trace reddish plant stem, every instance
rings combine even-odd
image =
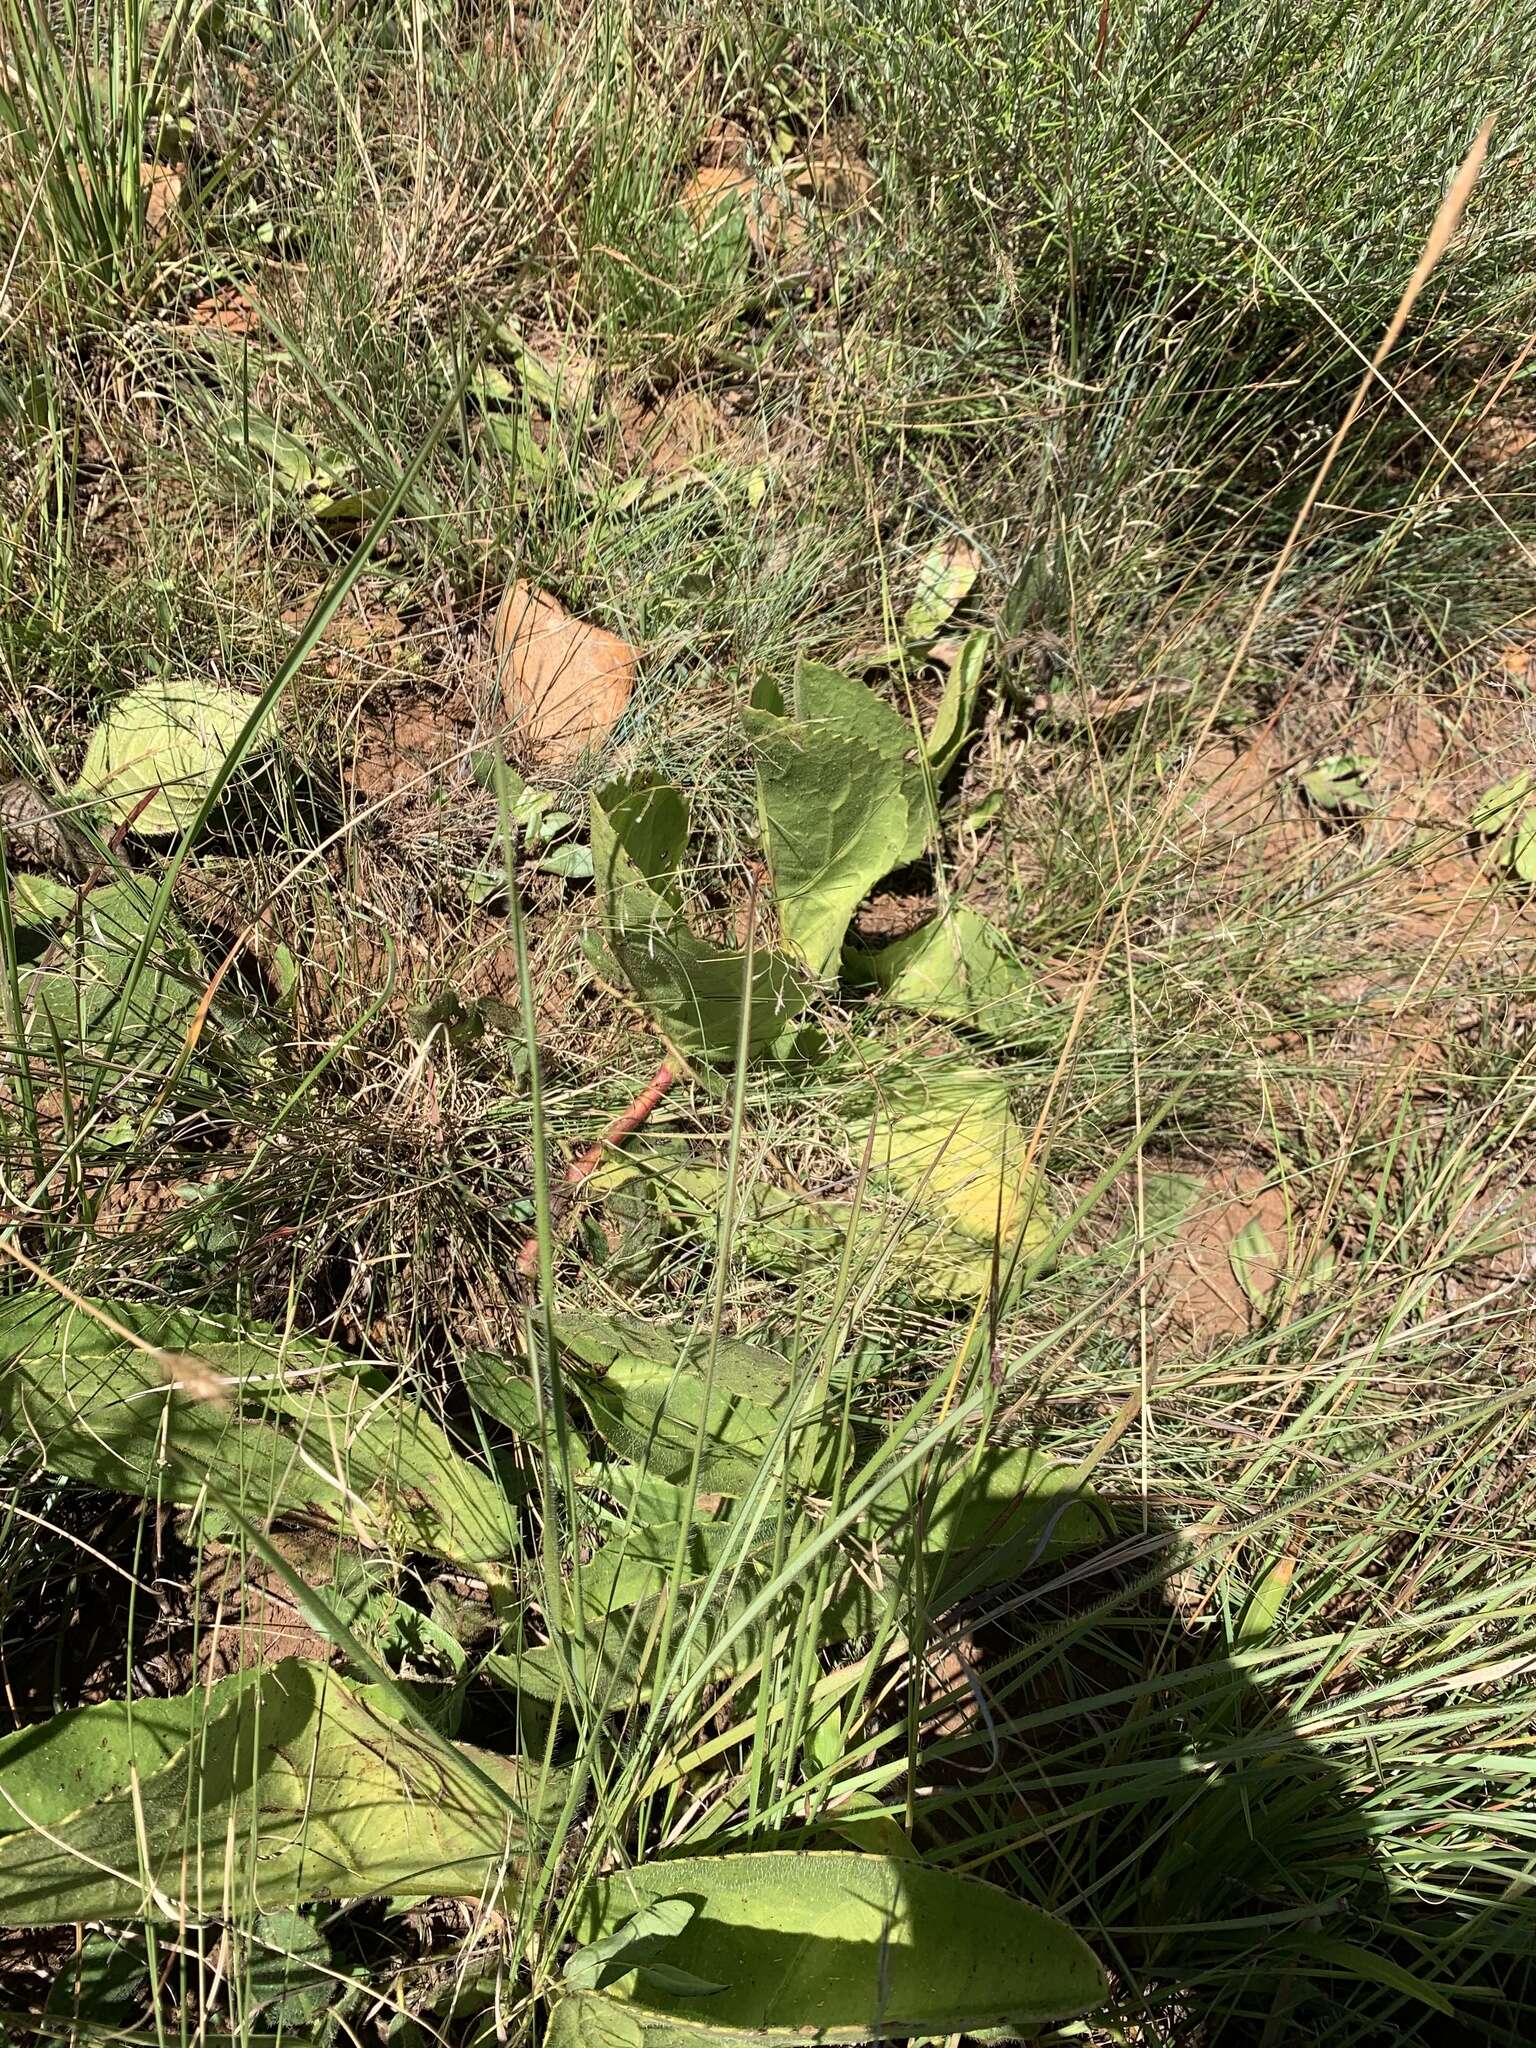
[[[567,1191],[578,1187],[598,1169],[609,1149],[618,1146],[641,1129],[675,1083],[678,1075],[669,1063],[663,1062],[657,1069],[650,1082],[606,1128],[600,1138],[569,1163],[563,1176],[563,1186]],[[517,1270],[523,1277],[532,1277],[538,1264],[538,1240],[534,1235],[525,1241],[518,1253]]]

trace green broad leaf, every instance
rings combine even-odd
[[[376,517],[390,496],[390,486],[371,486],[337,491],[318,489],[307,494],[305,504],[311,515],[323,524],[345,525],[359,523]]]
[[[1536,787],[1536,774],[1529,770],[1524,770],[1512,777],[1495,784],[1485,791],[1474,806],[1468,818],[1468,830],[1479,837],[1495,837],[1514,822],[1521,808]]]
[[[783,939],[818,979],[832,969],[856,908],[878,881],[902,862],[907,836],[900,773],[864,743],[781,724],[760,724],[754,732],[754,757],[762,826]]]
[[[261,2014],[268,2029],[294,2029],[315,2021],[345,1990],[334,1969],[331,1946],[322,1928],[291,1907],[258,1914],[248,1936],[244,1966],[240,1973],[243,2015],[249,2019]]]
[[[187,1738],[166,1756],[158,1742],[141,1758],[136,1737],[122,1732],[137,1709],[122,1701],[82,1710],[65,1743],[77,1751],[84,1719],[122,1762],[120,1781],[42,1829],[23,1823],[0,1838],[0,1925],[23,1927],[91,1919],[150,1919],[178,1925],[260,1911],[276,1914],[328,1898],[480,1896],[520,1868],[523,1857],[544,1839],[563,1793],[554,1773],[544,1779],[532,1765],[428,1739],[391,1716],[370,1692],[317,1665],[291,1659],[257,1673],[228,1694],[186,1696]],[[58,1725],[51,1722],[21,1732],[41,1776]]]
[[[325,1345],[217,1316],[116,1302],[100,1306],[150,1350],[140,1349],[51,1295],[31,1292],[0,1306],[0,1438],[32,1448],[38,1462],[94,1485],[192,1507],[208,1494],[260,1519],[287,1517],[340,1529],[367,1547],[421,1551],[472,1567],[511,1557],[518,1545],[515,1509],[495,1482],[458,1453],[421,1408]]]
[[[633,2013],[609,1998],[589,1993],[573,1993],[560,1998],[552,2008],[545,2038],[548,2048],[647,2048],[648,2032]]]
[[[925,738],[925,749],[937,784],[943,781],[969,738],[979,700],[981,681],[992,646],[992,633],[983,629],[968,634],[949,670],[944,689]]]
[[[504,357],[513,364],[522,389],[530,400],[542,410],[553,415],[564,406],[585,408],[592,403],[598,374],[596,363],[573,347],[551,362],[532,348],[515,323],[509,320],[497,323],[493,336]]]
[[[962,542],[952,541],[931,551],[920,565],[913,599],[901,623],[901,638],[908,643],[925,643],[935,639],[976,584],[980,565],[974,551]]]
[[[1376,756],[1349,753],[1327,757],[1300,777],[1301,787],[1309,803],[1318,811],[1340,815],[1349,814],[1367,806],[1370,801],[1369,780],[1378,764]]]
[[[1536,886],[1536,809],[1525,813],[1517,822],[1507,830],[1500,844],[1500,857],[1508,873],[1523,884]]]
[[[912,1636],[956,1602],[1102,1542],[1111,1526],[1101,1504],[1071,1471],[1031,1447],[981,1446],[966,1454],[937,1485],[905,1474],[878,1493],[840,1547],[837,1564],[813,1615],[803,1603],[809,1589],[793,1576],[762,1616],[723,1649],[717,1647],[772,1582],[776,1533],[772,1521],[692,1525],[681,1579],[673,1579],[678,1527],[625,1531],[600,1548],[583,1574],[584,1695],[603,1711],[618,1712],[651,1695],[658,1680],[657,1660],[664,1635],[680,1681],[706,1672],[717,1682],[749,1671],[784,1634],[794,1638],[813,1626],[823,1648],[891,1628],[899,1638]],[[565,1694],[567,1659],[551,1644],[504,1659],[506,1677],[538,1698],[557,1700]]]
[[[41,957],[21,967],[18,981],[33,1035],[72,1046],[110,1049],[121,1064],[152,1069],[176,1049],[207,986],[197,953],[171,919],[163,922],[151,955],[139,961],[152,905],[152,894],[133,879],[93,888]]]
[[[155,1772],[188,1743],[191,1731],[260,1677],[256,1669],[236,1673],[204,1689],[172,1698],[108,1702],[61,1713],[43,1724],[0,1736],[0,1836],[33,1825],[51,1829],[74,1813],[121,1788],[135,1765],[142,1777]]]
[[[566,1962],[561,1973],[566,1984],[576,1991],[596,1991],[605,1982],[649,1962],[688,1925],[696,1908],[684,1898],[660,1898],[644,1906],[614,1932],[576,1951]]]
[[[602,932],[589,938],[588,952],[599,972],[631,990],[684,1059],[726,1065],[736,1058],[744,996],[748,1006],[747,1049],[754,1056],[772,1045],[811,998],[811,984],[795,963],[768,949],[757,950],[749,965],[741,950],[701,938],[689,926],[682,907],[678,870],[686,845],[688,813],[680,793],[669,785],[636,781],[611,785],[593,795],[591,810],[591,851],[602,914]]]
[[[749,1670],[772,1635],[772,1621],[744,1630],[723,1649],[721,1644],[768,1582],[772,1550],[771,1539],[756,1541],[738,1532],[729,1570],[711,1593],[704,1579],[689,1579],[602,1617],[584,1616],[580,1630],[582,1698],[601,1713],[623,1712],[652,1695],[662,1675],[658,1668],[663,1646],[677,1683],[689,1682],[704,1674],[717,1683]],[[564,1653],[555,1642],[487,1658],[486,1671],[536,1698],[554,1703],[568,1696],[573,1634],[567,1627]]]
[[[697,1521],[625,1526],[597,1548],[581,1571],[582,1604],[589,1619],[598,1624],[664,1592],[671,1583],[681,1547],[683,1583],[702,1579],[743,1544],[741,1533],[730,1522]]]
[[[11,901],[13,918],[18,927],[52,929],[72,916],[81,899],[79,888],[59,881],[48,875],[17,873],[11,877]]]
[[[1035,979],[1019,964],[1002,933],[989,919],[963,905],[958,905],[907,937],[877,951],[844,956],[854,981],[867,981],[884,992],[893,1006],[966,1026],[995,1037],[1013,1037],[1039,1019],[1044,1003]]]
[[[785,1850],[655,1862],[597,1881],[580,1900],[576,1931],[586,1941],[597,1941],[659,1897],[685,1897],[697,1911],[669,1948],[669,1962],[726,1986],[704,2010],[657,1987],[641,1972],[612,1986],[606,1996],[648,2023],[696,2021],[714,2036],[847,2043],[902,2036],[955,2034],[1023,2019],[1045,2022],[1091,2011],[1107,1997],[1106,1975],[1086,1944],[1060,1922],[997,1887],[907,1860],[829,1850]]]
[[[150,800],[133,820],[132,830],[145,837],[174,836],[190,827],[254,709],[253,701],[225,687],[193,679],[160,679],[145,684],[115,701],[89,740],[77,790],[120,824],[129,820],[147,795]],[[251,742],[253,749],[268,743],[271,730],[264,726]]]
[[[487,414],[481,419],[479,433],[499,451],[514,458],[519,472],[537,481],[550,474],[550,456],[535,438],[528,422],[520,417],[501,414]]]
[[[1228,1261],[1234,1277],[1255,1311],[1262,1311],[1269,1301],[1284,1264],[1260,1222],[1254,1218],[1233,1236],[1228,1248]]]
[[[555,1328],[568,1359],[582,1361],[571,1377],[596,1431],[617,1455],[675,1485],[690,1479],[697,1444],[699,1489],[735,1497],[749,1492],[767,1458],[787,1455],[789,1470],[805,1484],[824,1488],[831,1481],[838,1453],[839,1417],[822,1403],[800,1413],[791,1365],[774,1352],[742,1340],[723,1339],[717,1348],[712,1378],[707,1379],[707,1338],[690,1337],[680,1345],[666,1333],[636,1323],[563,1313]]]
[[[225,445],[238,452],[259,457],[290,493],[302,493],[315,483],[329,480],[319,460],[300,439],[259,414],[239,414],[221,421],[215,431]]]
[[[129,2030],[149,2002],[148,1962],[143,1945],[102,1932],[87,1933],[77,1953],[63,1965],[48,1992],[46,2010],[50,2015],[66,2018],[75,2027],[108,2030]]]
[[[1071,1470],[1032,1447],[979,1446],[938,1484],[919,1489],[910,1473],[880,1494],[862,1516],[849,1545],[849,1568],[833,1585],[821,1614],[822,1641],[833,1644],[876,1631],[894,1617],[901,1632],[911,1634],[918,1620],[930,1621],[954,1605],[1043,1563],[1053,1563],[1103,1542],[1111,1527],[1103,1507]]]
[[[534,1384],[518,1366],[496,1354],[471,1349],[462,1355],[458,1364],[465,1389],[475,1406],[504,1426],[524,1444],[537,1448],[543,1441]],[[568,1431],[568,1452],[572,1477],[581,1482],[591,1470],[591,1459],[580,1437]],[[552,1439],[555,1426],[551,1417],[549,1425]]]
[[[971,1243],[997,1247],[1004,1266],[1017,1251],[1027,1255],[1049,1241],[1053,1227],[1040,1174],[1026,1162],[1026,1140],[1010,1109],[1006,1082],[988,1069],[937,1061],[888,1075],[865,1113],[864,1131],[874,1122],[873,1166],[924,1213]],[[857,1117],[849,1126],[855,1140],[863,1136]]]
[[[588,880],[594,876],[594,860],[590,846],[579,841],[555,847],[532,863],[538,872],[551,874],[566,880]]]
[[[821,978],[836,961],[856,906],[883,875],[919,856],[926,842],[928,817],[923,777],[910,725],[860,680],[818,663],[803,660],[797,665],[789,714],[767,691],[746,717],[753,745],[760,819],[781,931],[810,974]]]

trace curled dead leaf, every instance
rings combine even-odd
[[[549,764],[565,764],[602,745],[623,715],[632,692],[637,658],[635,649],[617,635],[571,616],[553,597],[520,580],[508,588],[497,609],[492,634],[493,657],[506,711],[534,754]]]

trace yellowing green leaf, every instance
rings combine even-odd
[[[913,600],[901,623],[901,636],[906,642],[924,643],[936,637],[974,586],[981,568],[976,552],[963,542],[952,541],[930,552],[919,568]]]
[[[668,1961],[725,1987],[704,2006],[661,1990],[640,1973],[615,1983],[605,1995],[645,2023],[692,2021],[715,2035],[847,2043],[914,2034],[947,2035],[1018,2021],[1059,2020],[1094,2009],[1108,1993],[1104,1973],[1087,1946],[1061,1923],[1002,1889],[903,1859],[823,1850],[786,1850],[658,1861],[596,1881],[580,1903],[579,1938],[597,1941],[659,1897],[684,1896],[696,1905],[695,1915],[668,1947]]]
[[[1297,1567],[1297,1558],[1288,1554],[1277,1557],[1264,1571],[1254,1588],[1239,1624],[1237,1634],[1240,1643],[1255,1643],[1265,1641],[1273,1634],[1282,1607],[1288,1595]]]
[[[107,1313],[154,1351],[139,1350],[83,1312],[36,1292],[0,1306],[0,1436],[13,1445],[33,1445],[38,1462],[97,1486],[192,1506],[207,1492],[259,1519],[285,1514],[339,1529],[367,1546],[420,1550],[470,1566],[507,1558],[517,1546],[514,1510],[498,1484],[459,1454],[423,1410],[322,1344],[213,1316],[113,1302]]]
[[[503,1880],[541,1836],[561,1789],[553,1773],[540,1792],[537,1771],[518,1762],[434,1741],[399,1722],[372,1694],[323,1667],[289,1659],[205,1700],[200,1691],[175,1704],[185,1710],[185,1738],[168,1751],[163,1731],[141,1748],[136,1706],[116,1701],[24,1731],[19,1739],[41,1768],[56,1738],[78,1753],[84,1731],[110,1750],[119,1771],[115,1784],[95,1783],[87,1804],[36,1827],[25,1810],[0,1842],[0,1926],[42,1926],[81,1919],[155,1919],[175,1924],[286,1909],[321,1898],[479,1896]]]
[[[874,1170],[886,1176],[925,1213],[954,1228],[973,1243],[999,1246],[1005,1266],[1014,1250],[1033,1251],[1050,1238],[1052,1227],[1040,1175],[1025,1161],[1026,1139],[1012,1114],[1004,1081],[987,1069],[938,1061],[888,1077],[873,1100]]]
[[[253,701],[218,685],[189,679],[149,681],[114,703],[90,739],[77,788],[82,795],[99,804],[120,824],[132,816],[146,795],[149,800],[134,819],[133,830],[146,837],[169,836],[188,829],[252,714]],[[252,744],[263,745],[265,736],[259,732]]]

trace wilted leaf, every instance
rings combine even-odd
[[[259,1519],[285,1514],[341,1529],[365,1545],[420,1550],[470,1566],[508,1557],[516,1548],[515,1513],[498,1485],[460,1455],[421,1409],[322,1344],[213,1316],[113,1302],[107,1313],[156,1351],[138,1350],[84,1313],[35,1292],[0,1305],[0,1432],[9,1443],[35,1445],[39,1462],[100,1487],[192,1506],[207,1492]]]
[[[1479,837],[1494,837],[1513,823],[1522,805],[1527,801],[1536,782],[1532,771],[1525,770],[1490,787],[1480,798],[1469,815],[1468,829]]]
[[[925,1212],[947,1223],[975,1243],[998,1246],[1004,1267],[1017,1250],[1026,1254],[1048,1241],[1053,1230],[1041,1178],[1025,1161],[1026,1140],[1009,1107],[1007,1087],[997,1074],[981,1068],[936,1062],[922,1069],[907,1069],[884,1080],[872,1106],[874,1133],[873,1165]],[[850,1134],[860,1135],[856,1121]]]
[[[926,841],[927,815],[923,780],[911,731],[905,721],[861,682],[827,666],[802,660],[796,670],[790,715],[764,701],[748,713],[747,726],[753,741],[761,823],[780,924],[786,940],[816,977],[824,974],[836,959],[855,908],[876,881],[892,869],[917,857]]]
[[[993,639],[989,631],[980,630],[967,635],[949,669],[943,691],[924,742],[936,782],[942,782],[967,741],[975,715],[982,677]]]
[[[1001,932],[987,918],[963,905],[955,905],[945,914],[901,940],[872,953],[860,952],[853,957],[854,980],[868,978],[896,1007],[964,1025],[996,1037],[1015,1036],[1039,1019],[1044,1003],[1034,978],[1018,963]]]
[[[931,551],[920,565],[913,600],[901,623],[902,638],[908,642],[924,643],[936,637],[972,589],[980,571],[980,561],[974,550],[962,541],[952,541]]]
[[[1086,1945],[1062,1924],[999,1888],[906,1860],[816,1849],[656,1861],[597,1881],[580,1902],[578,1934],[596,1941],[657,1898],[681,1895],[696,1903],[697,1913],[667,1951],[675,1965],[726,1985],[705,2009],[662,1991],[637,1972],[605,1994],[644,2021],[692,2021],[715,2032],[834,2043],[916,2034],[957,2034],[1009,2022],[1058,2020],[1093,2009],[1108,1995],[1104,1973]]]
[[[600,972],[629,986],[682,1057],[721,1065],[735,1059],[744,993],[749,1005],[747,1049],[750,1056],[768,1049],[810,999],[811,986],[793,962],[766,948],[754,952],[749,982],[743,952],[702,939],[691,930],[683,913],[677,874],[686,842],[687,810],[680,793],[669,785],[636,780],[607,787],[593,795],[591,811],[591,848],[603,919],[603,932],[589,941],[588,950]]]
[[[28,1812],[0,1841],[0,1925],[39,1926],[76,1920],[148,1918],[180,1923],[259,1910],[279,1912],[318,1898],[479,1895],[502,1879],[539,1837],[561,1789],[551,1773],[542,1810],[535,1810],[540,1773],[520,1762],[433,1742],[385,1712],[369,1689],[354,1687],[322,1666],[287,1659],[208,1701],[200,1690],[175,1704],[185,1712],[186,1738],[167,1755],[159,1741],[144,1755],[135,1732],[138,1706],[115,1701],[62,1718],[68,1747],[78,1752],[84,1729],[119,1760],[120,1777],[82,1807],[32,1827]],[[5,1752],[31,1755],[40,1782],[61,1722],[48,1722],[8,1739]]]
[[[146,795],[150,799],[134,820],[132,830],[147,837],[170,836],[189,828],[254,709],[254,701],[220,686],[194,679],[149,681],[113,703],[89,741],[77,789],[85,798],[100,803],[115,822],[126,822]],[[252,749],[265,745],[269,735],[263,726],[251,742]]]
[[[1344,754],[1327,757],[1301,776],[1301,788],[1314,808],[1325,813],[1342,814],[1360,809],[1370,802],[1369,779],[1378,764],[1376,756]]]
[[[637,651],[615,634],[573,617],[551,596],[520,580],[507,589],[498,607],[492,630],[492,652],[507,714],[539,757],[553,764],[565,764],[603,745],[623,715],[634,686]]]
[[[51,796],[22,776],[0,777],[0,840],[10,864],[18,858],[83,880],[92,866],[89,844],[78,831],[69,813],[79,807]],[[45,877],[13,877],[13,894],[20,883],[30,881],[41,887],[58,887]]]

